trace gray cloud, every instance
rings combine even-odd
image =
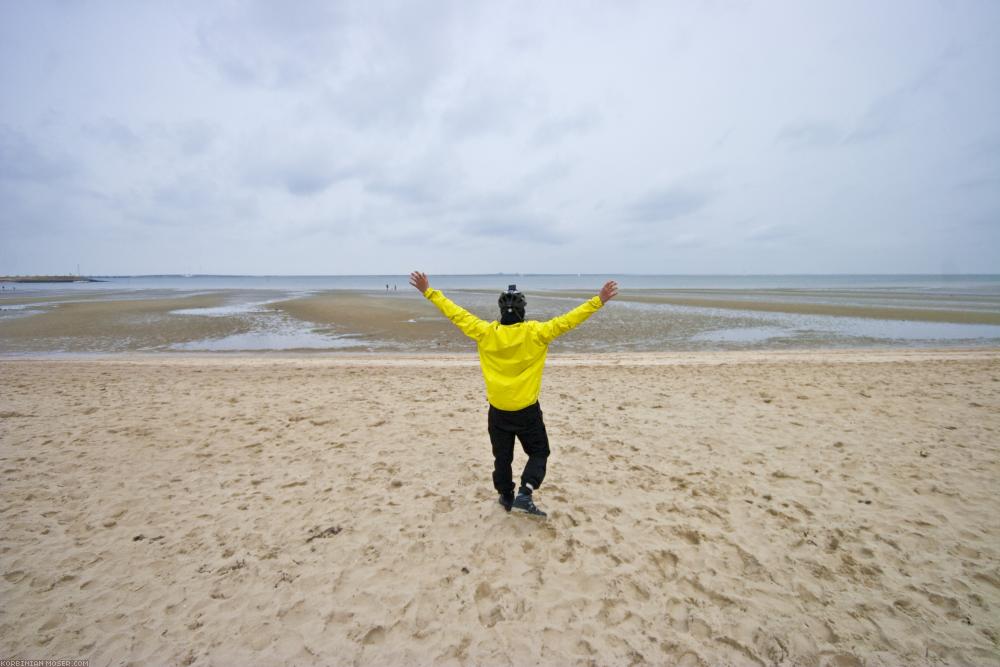
[[[386,197],[405,206],[425,206],[439,203],[443,194],[441,190],[432,183],[412,180],[387,180],[374,179],[365,181],[365,187],[369,192]]]
[[[189,157],[201,155],[208,151],[218,139],[221,133],[217,124],[201,120],[190,120],[176,124],[172,130],[173,139],[181,153]]]
[[[744,235],[745,240],[756,243],[768,243],[786,240],[796,237],[798,233],[795,229],[782,225],[769,224],[754,228]]]
[[[302,91],[320,101],[328,121],[330,114],[358,128],[409,127],[421,120],[427,97],[449,61],[450,17],[447,3],[433,6],[402,4],[392,7],[359,3],[310,0],[295,3],[294,11],[264,0],[255,0],[202,24],[197,34],[202,56],[228,81],[238,86],[279,91]]]
[[[1000,262],[992,223],[945,225],[940,220],[998,220],[1000,45],[988,28],[1000,22],[1000,5],[890,0],[874,4],[772,5],[765,3],[634,3],[589,4],[421,3],[310,0],[284,5],[265,0],[232,3],[140,4],[125,13],[114,3],[0,3],[0,215],[6,232],[23,240],[10,271],[71,259],[44,238],[73,238],[72,253],[87,253],[108,272],[141,271],[186,257],[186,243],[199,246],[207,272],[373,272],[408,264],[415,252],[431,271],[546,270],[729,271],[937,271],[926,259],[948,253],[964,269],[993,270]],[[907,239],[891,256],[857,249],[881,247],[895,238]],[[113,250],[99,239],[111,235],[123,244]],[[610,227],[622,233],[609,243]]]
[[[94,122],[83,124],[83,130],[89,136],[101,142],[123,150],[132,150],[140,145],[141,139],[131,128],[117,119],[105,117]]]
[[[64,178],[75,172],[77,168],[75,161],[68,157],[62,156],[57,157],[42,148],[22,133],[8,127],[0,126],[0,179],[42,182],[48,182]]]
[[[574,135],[584,134],[598,126],[600,122],[600,116],[595,111],[582,111],[576,113],[552,117],[539,124],[535,129],[532,135],[532,142],[535,146],[543,147],[558,143]]]
[[[523,117],[537,113],[542,103],[538,95],[532,91],[530,85],[507,78],[488,76],[466,81],[441,115],[441,123],[449,141],[459,141],[479,135],[492,134],[511,136]]]
[[[826,148],[838,145],[843,141],[844,131],[832,123],[817,121],[804,121],[786,125],[779,130],[776,141],[793,148]]]
[[[678,186],[669,186],[651,191],[626,208],[626,219],[643,223],[665,222],[684,217],[694,213],[706,207],[712,200],[713,196],[707,192]]]
[[[903,116],[910,108],[918,104],[918,94],[933,83],[944,60],[938,60],[933,68],[927,70],[900,85],[894,89],[872,101],[863,115],[859,118],[851,132],[844,139],[845,144],[857,144],[879,139],[897,130]]]
[[[216,199],[215,189],[204,179],[187,175],[180,177],[165,185],[156,187],[152,195],[152,200],[165,209],[182,211],[189,214],[193,211],[203,209]]]
[[[279,89],[300,87],[321,78],[330,66],[340,64],[340,55],[348,46],[346,3],[305,0],[296,3],[294,10],[263,0],[251,0],[237,6],[233,13],[219,14],[202,22],[197,31],[197,41],[201,55],[229,82],[237,85]],[[316,67],[320,62],[327,67]]]
[[[568,240],[568,236],[557,228],[551,220],[539,217],[521,215],[498,218],[487,217],[465,223],[461,229],[466,232],[475,236],[502,239],[515,242],[536,242],[552,245],[564,243]]]
[[[301,143],[295,146],[261,146],[258,153],[245,153],[242,167],[243,179],[247,185],[277,188],[298,197],[310,197],[323,192],[338,182],[354,178],[363,172],[362,166],[337,159],[337,153],[335,147],[319,142],[311,146]]]

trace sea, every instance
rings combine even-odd
[[[523,291],[599,289],[605,281],[615,280],[625,289],[662,289],[759,290],[763,289],[826,290],[842,289],[881,290],[935,294],[958,292],[962,293],[1000,295],[1000,274],[961,275],[957,274],[911,274],[695,275],[589,274],[541,274],[500,273],[463,275],[453,274],[431,275],[433,286],[445,289],[485,289],[502,290],[513,284]],[[23,293],[97,292],[101,290],[175,290],[184,291],[225,289],[234,290],[262,289],[299,291],[352,290],[408,289],[408,275],[194,275],[89,276],[96,282],[17,284],[16,289]],[[15,284],[6,282],[7,290]]]

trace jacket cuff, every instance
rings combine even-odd
[[[430,299],[430,297],[435,290],[431,287],[429,287],[423,292],[423,296],[428,299]]]

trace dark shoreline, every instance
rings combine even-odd
[[[84,282],[88,283],[105,282],[105,281],[89,277],[66,275],[68,276],[58,276],[52,275],[50,276],[0,276],[0,282],[19,283],[75,283]]]

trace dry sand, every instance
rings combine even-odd
[[[962,351],[743,353],[552,357],[541,398],[554,450],[537,502],[551,513],[547,522],[505,514],[494,499],[481,377],[474,356],[440,357],[116,357],[88,360],[0,360],[0,510],[5,526],[0,549],[0,658],[89,658],[90,664],[545,665],[983,665],[1000,663],[1000,350]]]

